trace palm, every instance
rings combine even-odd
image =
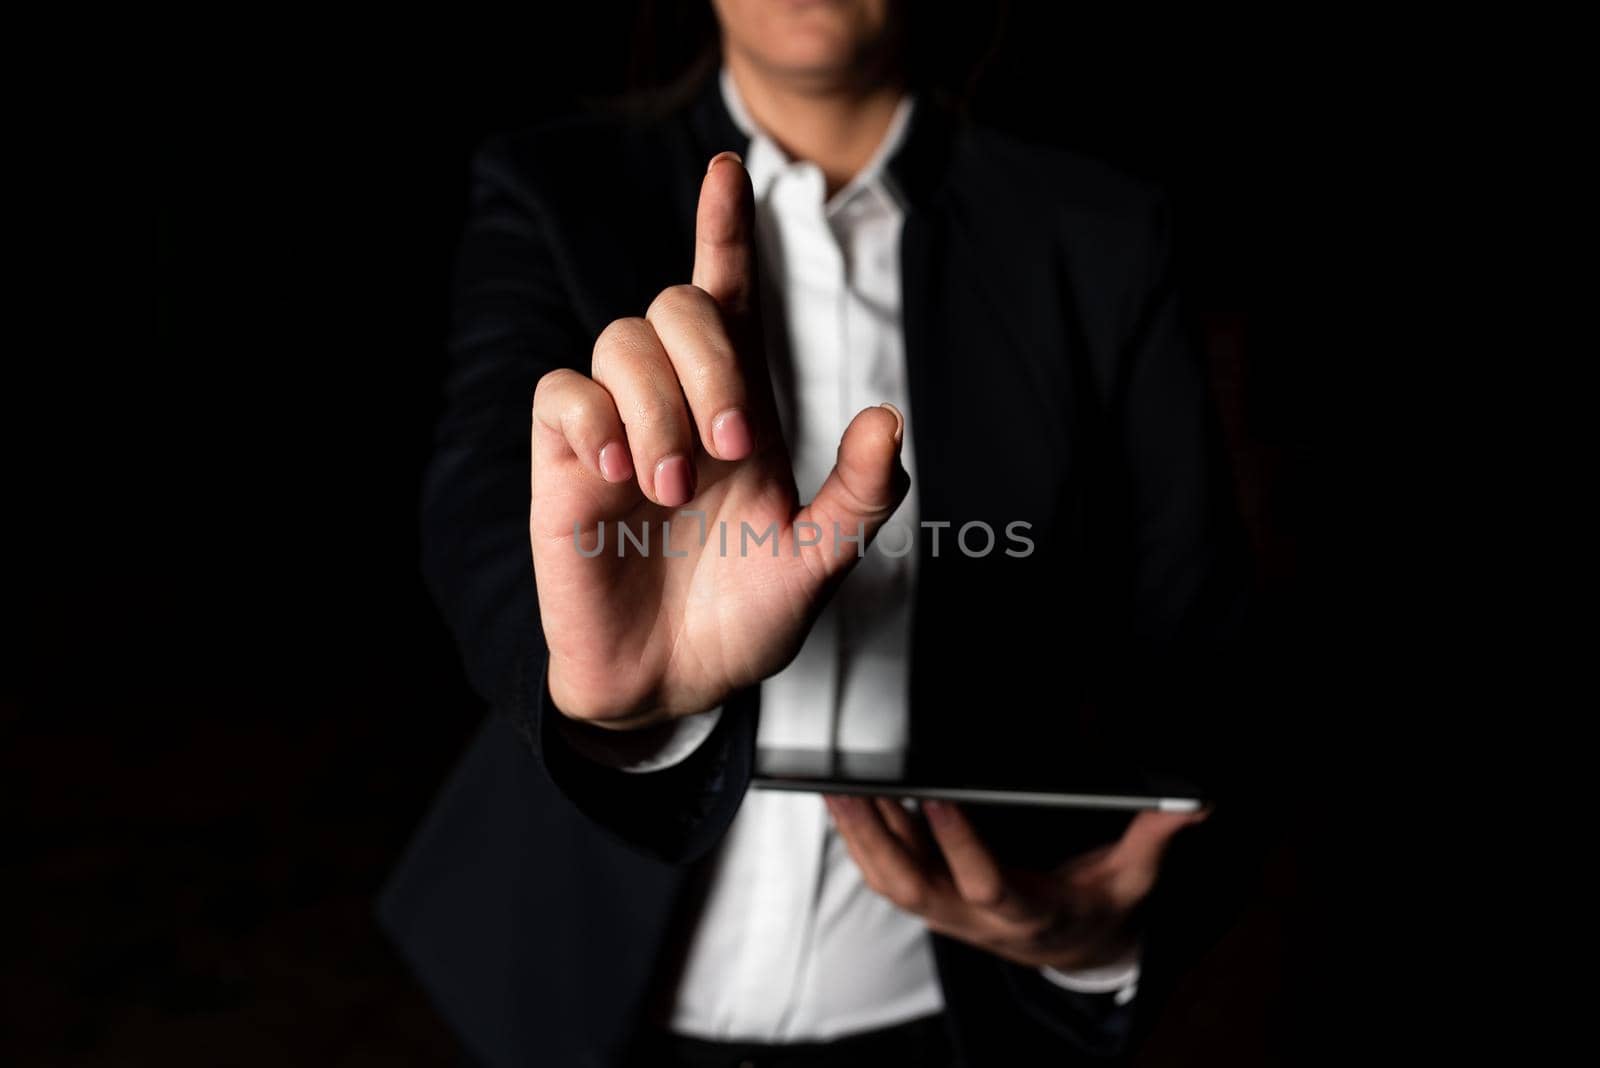
[[[782,456],[760,463],[729,464],[703,456],[698,466],[700,491],[688,507],[704,515],[705,543],[701,545],[701,518],[653,503],[632,484],[596,483],[588,494],[536,493],[534,551],[546,635],[552,655],[569,670],[571,679],[605,708],[632,709],[647,703],[671,714],[711,708],[726,692],[772,674],[791,658],[801,642],[818,584],[802,558],[793,556],[794,497]],[[778,557],[771,556],[771,539],[738,555],[743,523],[750,528],[749,540],[771,528],[783,533]],[[587,559],[574,540],[575,524],[586,552],[602,546],[595,558]],[[668,556],[660,539],[669,522],[671,551],[685,556]],[[721,553],[721,531],[727,532],[728,554]]]

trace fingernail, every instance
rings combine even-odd
[[[601,448],[599,455],[599,466],[603,477],[607,482],[618,483],[625,481],[632,476],[633,470],[631,460],[625,447],[620,442],[610,442]]]
[[[922,805],[923,810],[928,819],[933,822],[942,825],[948,822],[951,816],[951,811],[946,803],[935,800],[925,800]]]
[[[884,402],[879,406],[891,412],[896,417],[896,428],[894,434],[894,439],[897,444],[901,443],[903,439],[905,421],[903,415],[896,406],[888,402]]]
[[[708,163],[707,171],[708,175],[718,162],[724,159],[731,159],[742,165],[742,158],[738,153],[731,151],[725,151],[717,154]]]
[[[746,416],[741,408],[730,408],[713,419],[712,430],[713,444],[720,459],[735,460],[745,458],[753,449],[753,436]]]
[[[674,454],[658,462],[655,473],[655,488],[657,500],[666,507],[676,507],[688,502],[693,494],[693,471],[686,457],[681,454]]]

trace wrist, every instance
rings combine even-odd
[[[546,669],[546,683],[551,704],[563,720],[599,731],[633,731],[652,726],[667,718],[650,707],[650,703],[631,700],[610,687],[584,684],[575,681],[573,672],[566,669],[560,659],[552,655]]]
[[[671,724],[711,712],[722,707],[726,697],[700,699],[687,706],[669,705],[655,689],[639,698],[617,693],[614,686],[603,685],[575,684],[571,681],[573,673],[564,670],[559,660],[552,656],[545,670],[549,701],[563,721],[596,732],[626,733],[657,729],[670,729]]]
[[[1103,969],[1121,969],[1139,958],[1142,941],[1129,915],[1098,922],[1094,930],[1080,929],[1072,933],[1071,944],[1045,956],[1040,966],[1059,972],[1082,972]]]

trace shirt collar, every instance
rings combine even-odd
[[[893,208],[902,211],[906,202],[887,166],[905,141],[915,103],[914,98],[908,93],[900,101],[882,140],[863,168],[829,200],[825,208],[829,213],[864,194],[886,201]],[[725,106],[734,123],[751,141],[746,162],[757,198],[762,198],[780,173],[795,163],[757,123],[749,113],[728,70],[722,67],[719,77],[720,88]]]

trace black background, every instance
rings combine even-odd
[[[0,973],[10,1063],[450,1063],[455,1047],[370,921],[371,898],[481,712],[417,576],[416,491],[438,397],[451,258],[464,206],[466,158],[483,136],[571,110],[624,89],[638,58],[630,36],[636,3],[579,4],[555,23],[529,9],[518,19],[202,22],[184,27],[198,43],[167,48],[135,66],[140,102],[116,137],[105,136],[96,190],[120,221],[104,251],[110,300],[83,302],[124,338],[94,369],[64,367],[62,415],[24,451],[42,537],[8,585],[24,634],[0,689],[6,809],[21,818],[4,874],[20,898]],[[1350,299],[1331,247],[1364,131],[1326,26],[1167,19],[1133,8],[1112,19],[1050,4],[1016,4],[972,104],[978,118],[1100,157],[1165,184],[1179,209],[1185,284],[1206,337],[1265,589],[1285,647],[1319,650],[1334,624],[1338,558],[1322,384],[1333,343],[1323,324]],[[1348,875],[1346,814],[1325,790],[1347,772],[1309,725],[1329,694],[1314,657],[1305,672],[1273,669],[1286,720],[1261,755],[1297,783],[1250,909],[1182,994],[1146,1056],[1149,1064],[1300,1062],[1325,1048],[1346,967],[1363,953],[1359,895]]]

